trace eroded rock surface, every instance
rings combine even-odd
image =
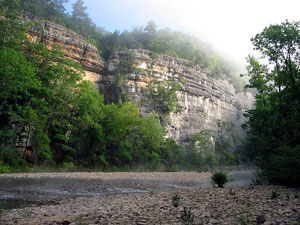
[[[167,137],[171,137],[180,142],[187,142],[192,135],[206,129],[212,133],[214,143],[220,136],[224,140],[229,140],[235,147],[239,145],[240,140],[244,133],[240,126],[244,121],[243,112],[251,107],[253,103],[253,97],[251,93],[247,92],[237,93],[233,86],[228,80],[214,79],[208,70],[203,69],[186,60],[163,55],[154,54],[148,50],[140,49],[131,49],[129,54],[125,52],[117,52],[113,54],[109,60],[105,63],[100,56],[96,47],[88,43],[80,36],[74,32],[62,26],[46,20],[34,20],[40,24],[41,29],[33,28],[30,36],[32,41],[45,43],[51,49],[55,45],[61,46],[67,57],[72,59],[81,64],[86,72],[84,79],[94,82],[96,87],[104,94],[107,104],[116,99],[118,89],[118,85],[121,86],[121,92],[126,95],[141,108],[142,113],[149,113],[153,111],[153,107],[151,104],[151,96],[149,96],[148,85],[153,79],[161,82],[170,81],[178,81],[183,87],[177,94],[179,100],[177,106],[180,112],[172,113],[168,116],[164,126],[168,132]],[[120,60],[129,59],[134,61],[135,72],[117,75],[117,72],[120,68]],[[120,77],[122,81],[120,84]]]
[[[247,92],[237,93],[234,87],[227,80],[221,79],[215,79],[211,76],[210,72],[192,64],[188,61],[183,59],[178,59],[165,55],[157,55],[153,57],[151,51],[140,49],[131,49],[130,53],[120,52],[116,53],[108,60],[106,70],[103,74],[101,85],[101,89],[105,94],[107,102],[114,100],[116,89],[114,85],[120,78],[116,73],[120,67],[121,60],[128,60],[129,56],[134,62],[134,67],[137,68],[134,72],[128,74],[122,75],[122,92],[126,92],[135,103],[140,106],[142,113],[148,113],[152,111],[151,103],[149,93],[147,90],[150,81],[154,79],[161,82],[170,81],[178,81],[183,87],[177,94],[179,100],[177,106],[180,112],[176,113],[171,113],[168,118],[165,126],[168,132],[168,137],[171,137],[180,142],[186,142],[192,134],[197,133],[204,129],[210,130],[215,140],[219,137],[228,138],[237,146],[240,136],[243,136],[243,131],[240,126],[244,123],[243,112],[251,107],[253,103],[253,97],[251,93]]]
[[[100,73],[104,66],[104,62],[100,56],[97,49],[94,45],[90,44],[82,37],[73,31],[55,23],[45,20],[30,18],[35,22],[41,26],[32,27],[29,38],[35,42],[41,42],[47,45],[48,48],[51,49],[56,45],[60,46],[64,52],[66,57],[72,59],[77,63],[81,64],[86,73],[83,79],[92,81],[98,88],[100,76]]]

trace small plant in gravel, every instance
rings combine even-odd
[[[235,216],[237,220],[237,224],[242,225],[251,225],[255,223],[251,222],[249,218],[253,217],[253,213],[249,209],[247,210],[240,208],[239,210],[238,208],[238,212],[235,215]]]
[[[83,222],[84,218],[83,215],[79,215],[78,217],[77,215],[76,221],[76,225],[87,225]]]
[[[295,199],[299,199],[299,194],[298,193],[294,193],[294,197]]]
[[[277,199],[280,195],[276,190],[272,190],[271,199]]]
[[[187,209],[185,206],[182,212],[181,210],[181,221],[183,225],[193,225],[194,217],[194,216],[190,209]]]
[[[211,178],[211,183],[215,186],[216,184],[218,188],[223,188],[226,183],[228,182],[227,174],[224,172],[217,172],[213,173],[213,174]]]
[[[248,221],[246,217],[242,215],[239,217],[238,216],[238,221],[240,225],[248,225]]]
[[[289,200],[290,202],[291,196],[290,198],[290,193],[288,191],[285,195],[285,196],[288,202]]]
[[[172,196],[172,204],[174,207],[178,207],[180,199],[180,195],[176,194]]]
[[[233,188],[230,188],[229,193],[229,195],[236,195],[236,192],[231,189]]]
[[[245,200],[240,198],[236,196],[234,196],[233,199],[237,204],[246,204],[246,201]]]
[[[5,205],[6,201],[5,200],[1,201],[0,202],[0,219],[2,215],[4,210],[3,208]]]
[[[133,212],[133,214],[134,216],[139,217],[140,215],[141,214],[137,212]]]

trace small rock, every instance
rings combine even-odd
[[[71,224],[71,222],[66,220],[65,221],[59,222],[56,224],[63,225],[67,225]]]
[[[206,212],[205,212],[200,216],[203,217],[210,217],[210,213]]]
[[[212,219],[209,220],[209,223],[214,224],[218,224],[218,221],[217,220],[212,218]]]
[[[272,222],[270,221],[266,221],[262,224],[265,225],[272,225]]]
[[[257,224],[263,224],[266,220],[266,219],[264,215],[260,215],[256,217],[256,220]]]

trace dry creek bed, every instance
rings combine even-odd
[[[118,186],[115,190],[124,186],[131,191],[125,192],[117,192],[105,194],[72,198],[60,198],[55,200],[55,204],[28,207],[3,211],[0,220],[0,225],[11,224],[58,224],[134,224],[138,225],[149,224],[182,224],[180,216],[184,206],[194,215],[193,224],[226,224],[230,225],[257,224],[300,225],[300,190],[275,187],[247,187],[238,182],[231,181],[226,188],[219,189],[206,186],[211,173],[179,172],[177,173],[80,173],[38,174],[22,174],[0,175],[0,180],[14,180],[21,178],[49,180],[57,178],[62,180],[80,179],[83,185],[84,179],[93,181],[86,186],[82,185],[77,188],[73,187],[73,192],[84,193],[84,188],[91,188],[98,184],[93,182],[100,181],[96,188],[102,191],[87,190],[87,193],[103,193],[114,186]],[[59,190],[71,188],[72,182],[56,184]],[[172,197],[176,194],[180,196],[179,207],[174,207],[172,203]],[[35,196],[35,186],[28,185],[29,188],[24,191],[27,197],[27,191],[31,188],[31,194]],[[9,185],[3,185],[0,190],[8,191]],[[43,195],[43,188],[36,195]],[[48,186],[52,188],[54,184],[50,182]],[[236,178],[244,174],[237,173]],[[279,195],[273,199],[274,193]],[[74,184],[79,184],[78,180]],[[13,193],[18,192],[14,189]],[[17,190],[22,193],[21,189]]]

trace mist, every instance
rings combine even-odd
[[[300,6],[300,2],[296,0],[288,0],[283,2],[278,0],[273,1],[265,0],[242,1],[234,0],[223,1],[215,0],[208,1],[198,0],[174,0],[170,1],[166,0],[104,0],[100,1],[94,0],[84,0],[90,17],[96,25],[102,27],[111,32],[116,31],[131,30],[135,27],[145,26],[149,20],[153,20],[158,25],[158,29],[168,27],[174,30],[185,32],[196,36],[202,41],[210,43],[214,49],[218,50],[222,54],[243,65],[246,63],[245,59],[249,53],[253,54],[252,45],[250,39],[256,34],[262,31],[262,29],[270,24],[279,23],[285,20],[295,21],[300,20],[300,15],[298,11]],[[70,0],[66,8],[70,11],[75,0]]]

